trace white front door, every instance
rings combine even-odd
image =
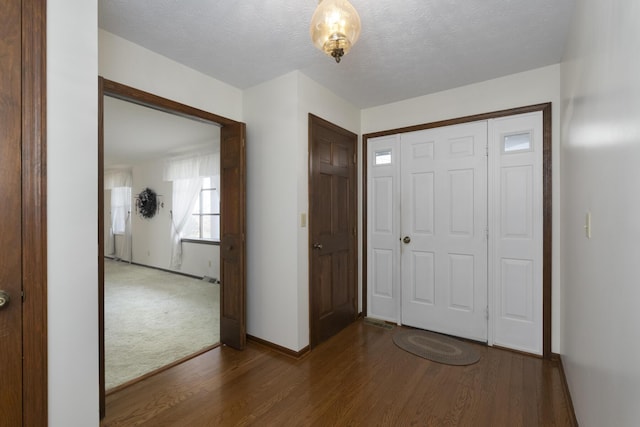
[[[403,324],[481,341],[487,341],[487,122],[470,123],[401,134],[401,236],[402,241],[401,272],[401,320]]]
[[[542,130],[542,112],[537,112],[369,139],[367,147],[367,316],[476,340],[536,354],[542,354],[543,189]]]
[[[391,135],[368,140],[367,160],[369,167],[367,209],[369,217],[367,231],[367,275],[370,279],[367,295],[368,316],[383,320],[400,323],[400,243],[398,238],[400,231],[400,154],[399,135]]]
[[[543,351],[542,313],[543,253],[543,146],[542,112],[537,112],[489,120],[490,159],[491,165],[490,185],[491,191],[490,206],[491,220],[490,260],[489,276],[494,294],[492,300],[493,344],[541,355]]]

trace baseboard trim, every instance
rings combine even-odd
[[[187,361],[203,354],[207,352],[220,346],[220,343],[217,343],[210,346],[204,348],[195,353],[189,355],[169,364],[147,373],[139,377],[133,379],[129,381],[117,386],[110,389],[105,392],[105,396],[108,396],[153,376]]]
[[[561,355],[556,353],[551,353],[551,360],[557,363],[560,371],[562,385],[567,401],[568,410],[571,418],[570,421],[572,427],[577,427],[579,426],[575,412],[572,400],[567,381],[562,359]]]
[[[271,342],[248,334],[247,339],[252,342],[268,348],[272,350],[285,355],[296,359],[300,359],[309,352],[310,348],[311,347],[307,346],[297,352],[282,346],[276,344]]]
[[[201,276],[195,275],[178,271],[172,270],[150,265],[143,264],[126,260],[115,258],[111,256],[105,256],[105,258],[116,261],[141,267],[144,267],[164,272],[183,276],[200,280],[204,278]]]
[[[525,356],[541,359],[544,359],[544,356],[533,353],[531,353],[524,351],[514,349],[501,346],[497,345],[491,345],[493,346],[489,346],[490,347],[501,350],[507,351]],[[484,344],[488,346],[488,344],[484,342]]]

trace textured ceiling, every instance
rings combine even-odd
[[[359,13],[363,28],[359,41],[339,65],[314,47],[309,36],[309,23],[317,2],[313,0],[99,0],[99,24],[101,28],[238,88],[244,89],[297,69],[360,108],[379,105],[557,63],[561,60],[575,0],[350,0]]]

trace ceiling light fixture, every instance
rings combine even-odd
[[[317,8],[314,13],[311,21],[310,30],[311,39],[316,47],[330,56],[332,56],[338,64],[344,55],[348,53],[351,48],[356,42],[360,34],[361,26],[359,15],[353,6],[346,0],[320,0]]]

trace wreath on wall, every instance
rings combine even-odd
[[[158,210],[158,205],[157,196],[156,192],[149,188],[145,188],[144,190],[137,195],[136,202],[136,207],[138,212],[143,218],[148,219],[153,218]]]

